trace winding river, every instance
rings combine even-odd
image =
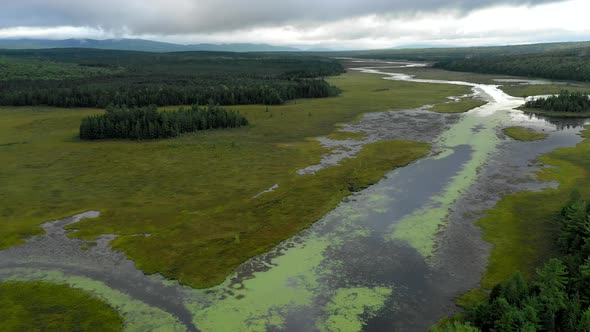
[[[0,280],[44,280],[67,283],[95,292],[124,312],[128,330],[140,331],[160,328],[164,330],[243,331],[250,330],[325,331],[423,331],[442,317],[456,312],[454,296],[478,286],[490,246],[481,240],[479,229],[473,225],[477,214],[491,207],[505,194],[520,190],[538,190],[555,184],[537,182],[531,174],[538,166],[533,163],[537,156],[563,146],[572,146],[581,140],[578,134],[585,122],[580,120],[558,121],[526,116],[514,109],[523,104],[523,99],[509,96],[493,85],[454,81],[416,79],[402,73],[386,72],[382,70],[417,65],[376,62],[370,66],[354,69],[390,80],[463,85],[471,87],[476,97],[484,99],[488,104],[460,115],[431,113],[426,108],[366,114],[358,123],[344,126],[342,130],[364,132],[370,140],[389,139],[414,139],[433,143],[435,153],[406,167],[392,171],[377,184],[350,197],[306,231],[282,243],[270,252],[247,261],[221,285],[206,290],[195,290],[155,276],[146,276],[120,253],[112,251],[107,244],[114,236],[101,236],[95,246],[86,247],[83,241],[66,237],[63,227],[82,218],[96,217],[99,213],[95,211],[44,224],[47,234],[32,239],[23,245],[0,251]],[[548,139],[534,142],[516,142],[504,136],[500,129],[511,125],[522,125],[547,132]]]

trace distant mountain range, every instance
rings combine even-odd
[[[237,52],[285,52],[302,51],[292,47],[276,46],[265,44],[239,43],[221,44],[193,44],[187,45],[154,41],[139,39],[108,39],[104,40],[88,39],[72,39],[58,40],[36,39],[0,39],[0,49],[35,49],[58,48],[87,48],[154,52],[171,52],[194,51],[214,51]]]

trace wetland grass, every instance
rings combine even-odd
[[[37,281],[17,282],[0,282],[0,319],[3,331],[9,332],[15,331],[123,331],[123,320],[114,309],[97,297],[89,293],[68,286]]]
[[[525,127],[519,126],[508,127],[503,129],[504,134],[505,134],[513,139],[520,141],[534,141],[543,139],[547,137],[547,134],[535,131],[531,129]]]
[[[21,108],[0,108],[0,161],[3,165],[0,180],[5,185],[0,195],[1,204],[0,249],[21,243],[28,237],[42,233],[41,223],[89,210],[101,210],[100,218],[82,221],[69,227],[78,230],[70,235],[91,240],[100,234],[119,234],[113,245],[135,261],[138,267],[148,273],[159,273],[194,287],[208,287],[219,283],[243,261],[268,249],[312,224],[333,208],[353,190],[358,190],[378,181],[387,172],[424,156],[430,151],[427,144],[404,141],[383,141],[366,145],[357,157],[312,175],[298,176],[296,170],[318,163],[325,150],[312,138],[337,133],[337,124],[353,121],[368,112],[414,108],[424,105],[444,102],[447,97],[468,93],[470,88],[450,85],[386,81],[372,74],[348,73],[328,80],[344,91],[340,97],[299,100],[266,110],[262,105],[227,107],[238,110],[248,118],[250,126],[236,129],[216,130],[184,135],[173,139],[138,142],[120,141],[82,142],[76,137],[81,118],[104,112],[97,109]],[[256,199],[251,198],[276,183],[281,187]],[[133,236],[150,232],[151,237]]]

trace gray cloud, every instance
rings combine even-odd
[[[503,4],[522,5],[534,5],[552,2],[559,2],[563,0],[377,0],[199,0],[18,0],[0,0],[0,28],[23,26],[47,27],[52,26],[80,26],[97,27],[112,31],[126,31],[133,34],[160,34],[158,35],[220,32],[266,26],[290,25],[306,27],[346,18],[372,14],[381,15],[409,15],[446,9],[453,9],[466,12],[480,8]]]

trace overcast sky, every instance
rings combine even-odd
[[[76,38],[141,38],[182,43],[225,43],[240,42],[311,47],[323,47],[343,49],[383,48],[412,45],[493,45],[553,41],[590,40],[590,0],[333,0],[59,0],[0,0],[0,38],[44,38],[53,39]]]

